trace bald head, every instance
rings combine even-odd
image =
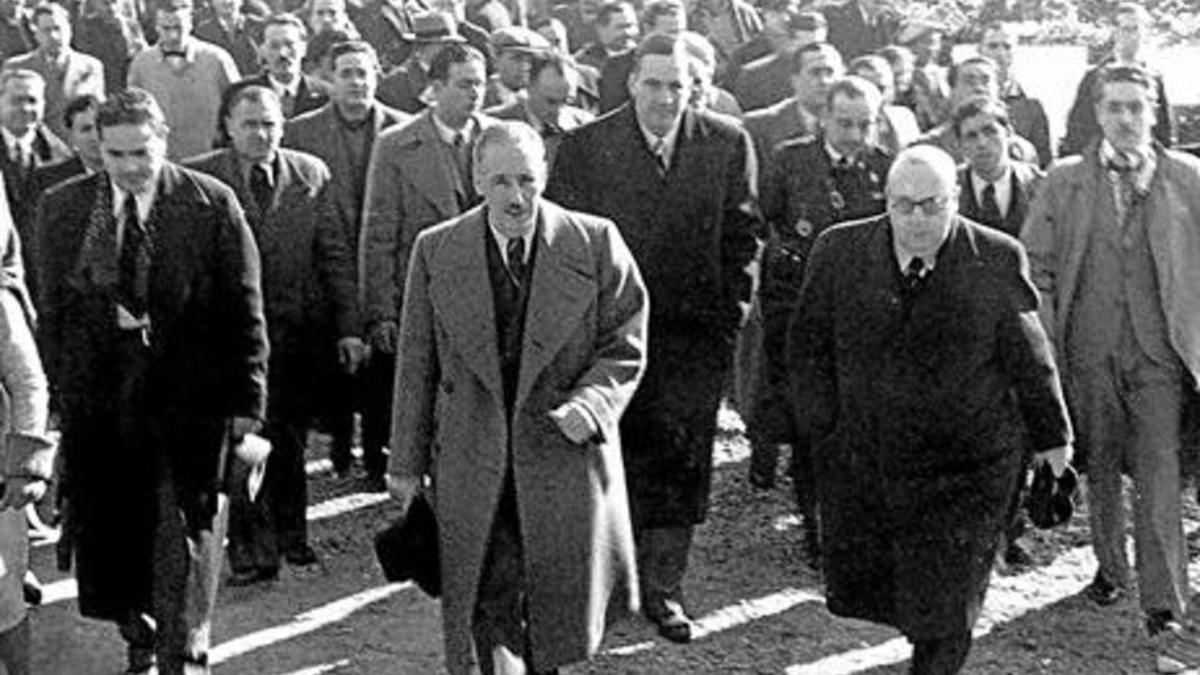
[[[949,233],[957,211],[957,173],[954,161],[949,154],[934,146],[920,145],[903,150],[896,158],[889,172],[887,182],[887,203],[895,244],[900,251],[932,261]]]

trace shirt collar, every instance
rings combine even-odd
[[[465,139],[468,143],[474,138],[476,122],[474,116],[470,117],[466,125],[460,129],[453,129],[444,123],[435,112],[431,109],[430,116],[436,131],[440,139],[448,145],[454,145],[455,140],[459,134],[465,134]]]
[[[510,239],[492,226],[486,209],[485,208],[484,215],[488,230],[499,250],[502,260],[506,266],[509,264],[507,246]],[[520,238],[524,243],[524,262],[528,262],[530,258],[534,236],[537,231],[537,223],[541,216],[540,209],[534,215],[534,226]]]
[[[18,137],[5,127],[0,126],[0,134],[3,138],[6,151],[11,157],[11,152],[14,146],[19,146],[28,153],[32,153],[33,149],[33,145],[36,138],[36,127],[23,136]]]
[[[1156,154],[1150,144],[1136,152],[1140,165],[1137,171],[1135,184],[1138,189],[1143,191],[1147,189],[1152,178],[1156,165]],[[1107,170],[1109,163],[1115,160],[1117,156],[1117,149],[1105,138],[1099,145],[1099,157],[1101,165]]]
[[[1006,183],[1010,181],[1013,173],[1013,169],[1010,163],[1001,176],[994,180],[988,181],[981,176],[973,169],[969,169],[968,174],[970,175],[972,188],[978,196],[985,188],[989,184],[995,184],[999,186],[1002,183]]]
[[[291,83],[286,84],[279,81],[272,75],[268,72],[267,78],[273,90],[282,96],[286,95],[294,99],[298,96],[298,91],[304,75],[298,74],[293,79]]]
[[[917,257],[915,254],[901,247],[895,234],[889,229],[889,235],[894,255],[894,259],[897,263],[901,274],[906,273],[913,258]],[[948,240],[955,225],[952,223],[949,231],[947,232],[946,237],[939,246],[938,251],[931,255],[925,256],[921,256],[924,263],[924,269],[922,276],[927,275],[935,269],[937,262],[937,254],[945,244],[946,240]],[[889,228],[896,227],[889,220]]]
[[[253,163],[247,162],[243,160],[239,157],[238,161],[242,176],[247,185],[249,185],[250,173],[254,167],[259,166],[265,169],[268,182],[270,186],[274,187],[276,180],[276,159],[279,155],[276,153],[271,159]]]
[[[639,127],[648,147],[652,150],[660,139],[664,142],[664,152],[667,157],[671,157],[673,154],[681,124],[677,123],[665,136],[659,136],[655,134],[642,125],[639,120]]]
[[[146,222],[157,192],[157,180],[151,182],[148,188],[138,193],[133,193],[138,209],[139,222]],[[118,223],[124,223],[122,219],[126,196],[130,193],[117,185],[111,178],[109,182],[112,191],[113,207],[114,216],[118,216]]]

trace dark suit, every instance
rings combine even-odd
[[[957,217],[921,290],[906,291],[892,242],[887,215],[826,230],[813,248],[804,287],[789,331],[788,356],[798,433],[811,444],[819,493],[827,603],[832,613],[892,625],[917,644],[913,673],[958,673],[986,590],[998,537],[1029,441],[1035,451],[1068,445],[1071,431],[1048,340],[1037,316],[1037,294],[1027,275],[1028,263],[1016,240]],[[953,662],[936,671],[921,663],[921,644],[957,643]]]
[[[732,92],[744,110],[752,111],[772,105],[793,96],[791,58],[789,54],[771,54],[743,66],[739,71],[733,87]]]
[[[1031,142],[1037,151],[1037,165],[1044,169],[1054,160],[1054,149],[1050,137],[1048,119],[1042,104],[1038,99],[1029,97],[1018,83],[1011,81],[1003,94],[1002,99],[1008,107],[1010,119],[1015,133]]]
[[[241,75],[245,77],[260,70],[258,54],[256,44],[261,41],[263,27],[261,22],[250,17],[239,17],[237,25],[229,31],[215,16],[196,25],[193,33],[195,37],[221,47],[231,56]]]
[[[48,192],[38,207],[42,257],[39,341],[47,370],[63,411],[61,446],[68,478],[63,488],[75,520],[75,566],[82,615],[128,625],[136,616],[151,615],[157,624],[157,650],[161,672],[177,673],[185,651],[195,658],[208,647],[191,641],[194,620],[209,621],[219,572],[224,508],[218,494],[226,460],[222,446],[228,417],[265,417],[267,346],[257,248],[233,192],[215,179],[167,163],[162,169],[153,206],[145,225],[153,245],[146,313],[152,329],[147,333],[118,329],[115,283],[102,245],[84,247],[84,240],[99,242],[113,221],[108,174],[101,173],[65,183]],[[145,637],[126,636],[134,644],[146,648]]]
[[[286,124],[283,145],[315,155],[326,163],[331,173],[346,239],[356,251],[361,231],[361,218],[369,158],[376,140],[383,131],[411,120],[410,116],[379,103],[373,106],[362,156],[344,140],[345,134],[335,104],[331,102],[322,108],[292,119]],[[369,475],[381,475],[386,461],[382,450],[388,443],[391,414],[390,405],[394,368],[379,367],[380,364],[392,365],[389,359],[373,359],[356,375],[340,375],[338,384],[330,389],[330,432],[334,438],[331,453],[336,469],[348,468],[351,460],[350,452],[354,409],[362,409],[362,443],[364,464]],[[355,253],[353,264],[357,284],[358,261]]]
[[[414,58],[411,58],[398,68],[380,80],[376,96],[379,101],[405,113],[415,114],[423,110],[428,106],[419,96],[431,85],[425,66]]]
[[[413,43],[402,37],[412,32],[410,11],[400,2],[392,0],[370,0],[360,5],[347,4],[347,11],[351,21],[363,39],[374,47],[378,55],[382,72],[387,72],[404,61],[412,51]]]
[[[818,119],[801,108],[800,104],[793,98],[788,98],[766,108],[749,112],[743,117],[743,124],[752,137],[760,167],[760,186],[765,184],[774,165],[772,156],[781,143],[813,134],[818,131]]]
[[[618,107],[629,100],[628,79],[634,64],[635,50],[631,50],[608,59],[600,70],[599,88],[600,108],[601,113],[606,113]]]
[[[554,130],[548,129],[528,108],[526,100],[524,96],[516,101],[489,109],[484,112],[498,119],[525,122],[541,133],[546,147],[547,166],[552,167],[564,132],[577,128],[593,120],[593,116],[584,110],[570,105],[562,106],[557,124],[558,128]]]
[[[1080,82],[1073,105],[1068,115],[1066,134],[1060,146],[1059,155],[1063,157],[1080,153],[1093,141],[1103,134],[1096,118],[1093,93],[1100,70],[1114,62],[1113,56],[1087,71]],[[1152,131],[1155,140],[1167,147],[1171,147],[1176,141],[1176,129],[1162,75],[1156,71],[1151,71],[1156,87],[1157,101],[1155,111],[1155,121]]]
[[[651,298],[650,367],[621,424],[634,525],[642,536],[651,531],[687,530],[707,517],[716,414],[732,362],[734,342],[752,297],[753,277],[745,268],[755,257],[762,228],[756,200],[756,167],[750,136],[734,122],[689,109],[683,115],[669,170],[662,175],[641,131],[631,104],[565,135],[546,192],[553,199],[572,208],[612,219],[625,237],[643,273]],[[658,612],[664,600],[679,600],[688,540],[666,557],[643,539],[640,552],[647,614]]]
[[[75,25],[74,32],[73,47],[82,52],[98,58],[103,65],[106,93],[110,94],[124,89],[127,84],[131,54],[141,49],[145,43],[138,43],[142,38],[139,27],[136,32],[124,29],[118,19],[94,15],[79,17]]]
[[[30,270],[29,285],[37,297],[38,278],[33,274],[38,268],[38,236],[34,223],[38,193],[33,191],[36,185],[34,177],[38,169],[59,163],[71,157],[73,153],[68,146],[44,125],[38,127],[32,146],[33,150],[32,166],[22,167],[12,160],[9,148],[0,148],[0,173],[3,177],[12,218],[23,247],[26,269]]]
[[[33,50],[37,45],[29,19],[22,15],[14,21],[0,20],[0,58],[6,59]]]
[[[264,211],[251,193],[235,150],[225,149],[190,159],[187,166],[221,180],[236,192],[262,255],[263,302],[271,348],[268,385],[270,404],[266,432],[273,446],[259,499],[252,504],[239,489],[231,499],[229,556],[234,572],[278,569],[280,554],[301,550],[307,545],[306,508],[308,486],[304,466],[305,433],[318,410],[322,384],[329,381],[327,371],[322,378],[321,365],[333,365],[337,338],[359,334],[352,246],[340,220],[334,193],[336,188],[324,163],[309,154],[280,148],[273,164],[273,193]]]
[[[329,102],[329,98],[322,86],[312,78],[306,75],[301,75],[300,83],[296,94],[289,107],[285,105],[284,113],[285,118],[289,119],[320,108]],[[245,78],[238,83],[230,87],[228,91],[234,91],[236,87],[249,84],[273,88],[273,84],[265,71],[256,75]],[[223,105],[221,110],[226,110],[227,106]]]
[[[50,188],[69,179],[86,172],[83,162],[77,155],[59,162],[39,167],[33,171],[26,186],[26,204],[11,208],[26,211],[30,222],[27,227],[28,238],[21,240],[22,252],[29,285],[33,293],[33,297],[37,298],[37,281],[39,265],[39,253],[40,233],[36,232],[35,210],[38,199]]]
[[[879,13],[869,19],[865,15],[858,0],[847,0],[839,5],[828,5],[823,10],[828,26],[827,41],[838,49],[846,62],[862,55],[872,53],[894,41],[900,24],[899,18]]]
[[[751,471],[756,478],[774,477],[776,462],[774,448],[779,444],[793,444],[793,484],[799,508],[806,517],[805,527],[811,544],[815,544],[816,520],[811,458],[805,446],[798,442],[789,403],[785,345],[788,323],[800,293],[811,245],[824,230],[837,223],[880,215],[885,209],[884,183],[893,157],[881,148],[868,146],[851,168],[835,169],[822,135],[787,141],[777,147],[762,192],[762,209],[772,231],[764,256],[759,298],[763,316],[763,332],[761,381],[749,427],[755,435]]]
[[[999,224],[987,222],[972,185],[969,166],[959,169],[959,184],[960,188],[959,209],[960,215],[982,224],[996,228],[1014,237],[1018,237],[1027,215],[1031,204],[1044,177],[1044,173],[1032,165],[1021,162],[1012,162],[1011,196],[1008,208]]]

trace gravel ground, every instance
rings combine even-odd
[[[641,618],[621,617],[614,621],[602,653],[592,662],[567,668],[567,675],[632,674],[784,673],[788,675],[905,674],[908,648],[893,630],[830,616],[820,598],[820,574],[805,563],[786,478],[773,491],[753,491],[745,481],[747,448],[734,415],[723,415],[710,522],[699,529],[686,590],[691,609],[699,619],[702,636],[687,647],[664,642]],[[394,514],[391,506],[374,495],[363,495],[361,482],[323,474],[312,479],[310,503],[322,505],[311,525],[311,538],[323,561],[318,570],[288,570],[272,585],[246,589],[222,588],[215,631],[215,672],[222,675],[425,674],[442,673],[438,605],[410,587],[384,585],[369,545],[373,534]],[[1064,674],[1098,675],[1154,672],[1153,650],[1140,631],[1138,610],[1133,600],[1100,610],[1078,594],[1094,573],[1094,561],[1087,546],[1086,522],[1081,512],[1065,529],[1032,533],[1037,568],[995,574],[980,632],[965,672],[976,675]],[[56,675],[116,674],[123,669],[123,649],[112,627],[78,618],[74,600],[67,598],[33,610],[37,673]],[[54,592],[67,587],[54,569],[52,548],[37,548],[32,563]],[[359,508],[338,515],[332,505],[348,503]],[[1188,511],[1189,527],[1195,524],[1197,512]]]

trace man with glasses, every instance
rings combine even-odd
[[[956,214],[956,168],[951,156],[935,148],[919,146],[900,152],[887,177],[887,214],[829,229],[818,239],[811,254],[806,281],[789,330],[788,353],[798,436],[811,444],[819,496],[828,608],[835,614],[878,622],[898,628],[914,645],[912,675],[950,675],[961,670],[971,644],[971,630],[982,605],[997,544],[1027,447],[1036,449],[1033,461],[1061,474],[1070,456],[1071,432],[1048,339],[1037,318],[1037,294],[1027,275],[1024,252],[1013,238],[965,220]]]

